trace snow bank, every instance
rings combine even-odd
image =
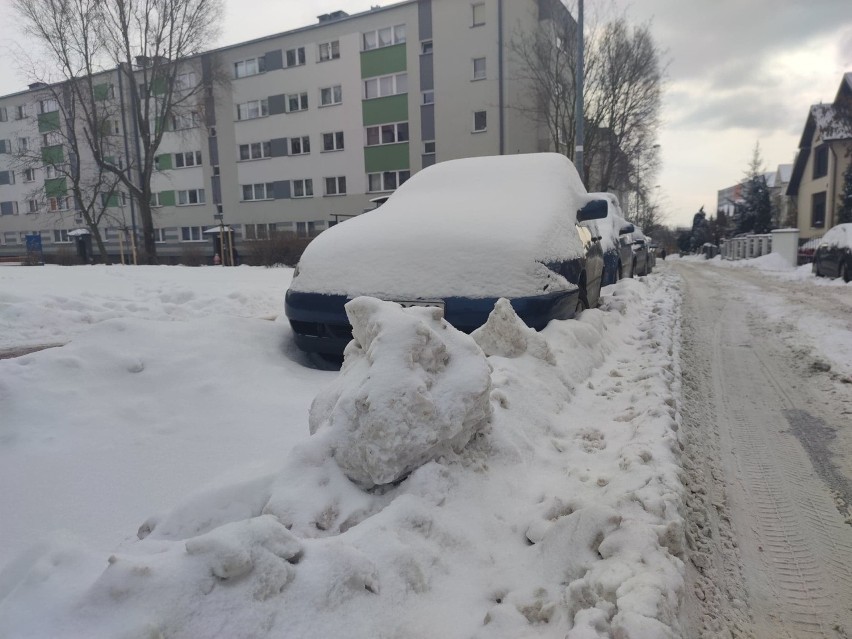
[[[606,289],[601,310],[585,310],[577,320],[553,322],[539,334],[525,329],[507,303],[499,302],[486,325],[470,338],[445,325],[433,308],[406,309],[372,299],[354,300],[350,307],[356,338],[339,377],[304,377],[301,390],[293,381],[299,374],[272,365],[283,356],[268,348],[266,365],[256,374],[257,352],[245,361],[229,352],[231,383],[242,376],[242,402],[230,394],[224,401],[243,407],[256,398],[251,386],[264,382],[256,394],[297,400],[326,382],[310,413],[311,436],[294,439],[290,448],[245,430],[244,423],[232,422],[232,429],[264,456],[279,455],[276,469],[210,488],[142,524],[138,539],[111,553],[87,550],[89,539],[39,547],[0,577],[0,636],[17,638],[208,637],[372,637],[511,639],[524,636],[589,638],[682,636],[677,610],[684,586],[677,400],[678,281],[664,271],[639,280],[624,280]],[[169,348],[177,351],[192,323],[173,340],[162,330],[157,355],[141,353],[149,383],[180,387],[180,380],[166,374]],[[265,409],[262,420],[279,426],[299,419],[307,432],[307,402],[295,402],[276,415]],[[115,372],[114,360],[98,355],[89,360],[88,374],[102,381],[99,397],[110,396],[105,371]],[[61,350],[29,357],[29,368],[49,367],[58,378],[66,359]],[[174,444],[172,456],[181,459],[210,437],[193,432],[186,442]],[[224,328],[249,345],[256,326],[231,320]],[[201,378],[196,388],[184,385],[182,392],[196,401],[219,388]],[[37,392],[14,386],[22,404],[33,406],[46,384]],[[387,475],[369,457],[380,455],[397,470]],[[209,360],[214,364],[219,331],[211,339]],[[136,386],[121,387],[120,397],[131,397]],[[21,406],[21,433],[28,425]]]
[[[326,428],[333,432],[334,458],[349,478],[365,487],[395,482],[426,462],[448,453],[460,451],[474,435],[486,427],[491,416],[489,367],[482,353],[471,338],[443,321],[443,311],[436,307],[400,308],[397,304],[360,296],[346,304],[347,315],[353,328],[353,340],[346,349],[344,364],[337,382],[315,399],[310,416],[311,433]]]

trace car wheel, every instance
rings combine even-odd
[[[585,297],[585,293],[582,291],[578,297],[574,313],[574,317],[575,317],[588,308],[588,304]]]
[[[819,262],[818,260],[814,260],[812,267],[812,272],[815,276],[819,277],[820,275],[819,266]]]
[[[843,262],[840,267],[839,273],[839,277],[843,278],[843,281],[847,283],[852,281],[852,273],[850,270],[848,262]]]
[[[636,271],[636,267],[637,265],[635,260],[634,260],[632,265],[630,278],[631,277],[632,278],[636,276],[637,275]]]
[[[617,273],[617,277],[616,281],[623,279],[623,266],[621,262],[618,262]]]

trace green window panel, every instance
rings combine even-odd
[[[165,206],[175,206],[176,199],[174,189],[169,191],[160,191],[159,196],[160,205]]]
[[[95,100],[105,100],[109,99],[110,95],[110,84],[103,84],[93,85],[93,91]]]
[[[361,77],[366,78],[400,72],[406,70],[406,46],[405,43],[366,51],[361,53]]]
[[[158,170],[168,170],[173,168],[172,159],[172,154],[163,154],[155,157],[155,165]]]
[[[47,179],[44,184],[45,192],[47,197],[61,197],[67,194],[66,177],[59,178]]]
[[[63,147],[60,145],[54,145],[56,146],[44,147],[42,150],[42,159],[45,165],[57,165],[63,163],[64,157]]]
[[[398,95],[372,99],[363,101],[362,105],[363,125],[368,126],[385,123],[405,121],[410,120],[408,113],[408,94]]]
[[[42,133],[56,130],[60,128],[60,112],[58,111],[48,113],[38,114],[38,130]]]
[[[166,93],[167,84],[165,78],[161,77],[157,77],[150,80],[150,91],[152,95],[161,95]]]
[[[409,143],[398,143],[364,148],[365,162],[365,169],[367,173],[405,169],[410,169],[409,154]]]
[[[113,194],[105,200],[104,205],[106,207],[119,207],[119,198],[118,194]]]

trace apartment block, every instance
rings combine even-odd
[[[318,17],[316,24],[214,50],[180,62],[179,81],[190,86],[202,81],[206,87],[194,107],[169,122],[156,156],[152,185],[158,256],[175,262],[192,249],[211,258],[216,229],[223,224],[232,230],[238,247],[284,230],[308,237],[373,207],[377,198],[386,197],[418,171],[434,163],[464,157],[549,150],[547,136],[526,113],[528,95],[509,41],[533,33],[543,19],[572,20],[558,0],[409,0],[352,15],[340,11]],[[45,86],[33,85],[26,91],[0,98],[0,256],[21,253],[27,235],[40,234],[46,253],[73,244],[82,220],[66,183],[53,167],[70,165],[85,172],[91,157],[69,157],[59,139],[51,139],[51,131],[76,125],[63,121],[58,107],[45,97]],[[99,92],[116,107],[107,125],[115,138],[115,165],[131,166],[138,152],[134,120],[127,107],[132,97],[117,70],[98,77]],[[103,196],[111,209],[102,227],[110,254],[117,254],[139,223],[133,200],[120,188]],[[29,145],[44,159],[39,167],[21,168],[20,145]]]

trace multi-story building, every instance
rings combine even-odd
[[[152,185],[158,255],[178,260],[187,250],[200,249],[212,257],[212,238],[221,223],[232,229],[238,246],[283,230],[307,237],[370,208],[374,199],[386,196],[417,171],[436,162],[463,157],[548,150],[548,137],[527,113],[529,93],[514,70],[521,62],[511,54],[510,39],[534,33],[542,20],[572,20],[558,0],[409,0],[352,15],[341,11],[321,16],[314,25],[218,49],[181,62],[181,75],[188,86],[203,78],[211,90],[200,93],[197,108],[169,123],[158,150]],[[60,157],[47,128],[64,126],[52,104],[44,104],[44,85],[0,99],[0,254],[20,253],[25,234],[39,233],[47,251],[71,240],[81,221],[61,179],[51,174],[48,159]],[[117,70],[98,79],[102,96],[119,106],[109,125],[120,149],[115,153],[131,160],[138,151],[126,103],[130,98]],[[105,230],[108,248],[117,254],[122,229],[136,226],[133,200],[120,192],[108,198],[112,214]],[[42,148],[45,162],[35,173],[13,168],[12,154],[23,139]],[[44,198],[28,196],[41,188]],[[518,188],[523,188],[524,176],[518,175]]]

